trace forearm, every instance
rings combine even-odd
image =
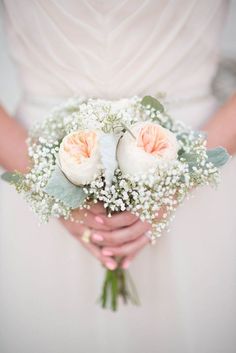
[[[29,165],[29,161],[28,157],[26,140],[27,136],[27,132],[25,128],[16,120],[10,117],[4,109],[0,105],[0,164],[3,168],[7,170],[12,171],[16,170],[22,172],[26,172]]]
[[[219,146],[225,147],[232,156],[236,151],[236,92],[214,115],[203,127],[202,130],[206,131],[208,136],[208,148]]]

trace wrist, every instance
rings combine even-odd
[[[26,173],[30,165],[30,160],[28,154],[28,149],[26,141],[27,137],[27,130],[15,119],[8,115],[8,113],[0,106],[0,124],[1,128],[0,135],[0,165],[5,169],[9,171],[14,171],[16,170],[22,173]]]

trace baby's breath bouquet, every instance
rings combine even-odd
[[[23,193],[30,206],[40,217],[43,222],[47,222],[50,217],[63,217],[72,220],[71,211],[77,208],[89,208],[92,202],[102,202],[109,216],[116,212],[129,211],[152,225],[152,231],[149,235],[151,243],[155,241],[167,227],[177,205],[182,202],[192,189],[198,186],[219,183],[219,167],[226,163],[229,156],[222,147],[207,151],[205,134],[195,131],[170,117],[161,103],[153,97],[147,96],[143,98],[137,97],[115,101],[95,99],[72,98],[50,112],[44,121],[37,124],[31,132],[28,140],[29,152],[33,166],[25,176],[17,172],[3,174],[2,178],[15,185],[18,192]],[[120,268],[113,271],[107,270],[101,297],[102,307],[110,305],[113,310],[117,309],[118,300],[121,296],[126,303],[130,299],[136,302],[135,291],[127,271]]]

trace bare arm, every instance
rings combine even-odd
[[[25,173],[27,169],[29,162],[27,151],[27,146],[25,141],[27,137],[27,132],[25,128],[18,122],[14,119],[10,117],[4,109],[0,106],[0,165],[7,170],[12,171],[16,170]]]
[[[214,115],[203,127],[203,130],[207,132],[208,136],[208,147],[212,147],[221,146],[226,148],[228,152],[232,155],[236,153],[236,92]]]

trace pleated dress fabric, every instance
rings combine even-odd
[[[103,310],[95,302],[99,293],[104,273],[103,267],[55,220],[39,228],[37,216],[33,215],[24,201],[10,186],[1,183],[0,214],[0,313],[1,353],[76,353],[81,352],[112,353],[157,353],[234,353],[236,344],[235,334],[236,314],[235,304],[236,290],[236,274],[235,159],[222,170],[222,182],[216,191],[207,187],[194,191],[194,197],[184,203],[178,210],[170,233],[160,238],[155,246],[147,246],[132,263],[130,271],[136,283],[142,303],[140,307],[120,306],[118,313]],[[159,91],[167,93],[173,117],[181,119],[197,129],[217,110],[217,103],[210,91],[211,81],[216,71],[219,58],[219,47],[228,5],[227,1],[211,0],[142,1],[86,0],[5,0],[5,21],[10,49],[18,70],[22,85],[22,99],[14,116],[29,128],[37,121],[43,120],[48,110],[56,104],[74,95],[89,97],[99,97],[114,100],[135,95],[158,95]]]

